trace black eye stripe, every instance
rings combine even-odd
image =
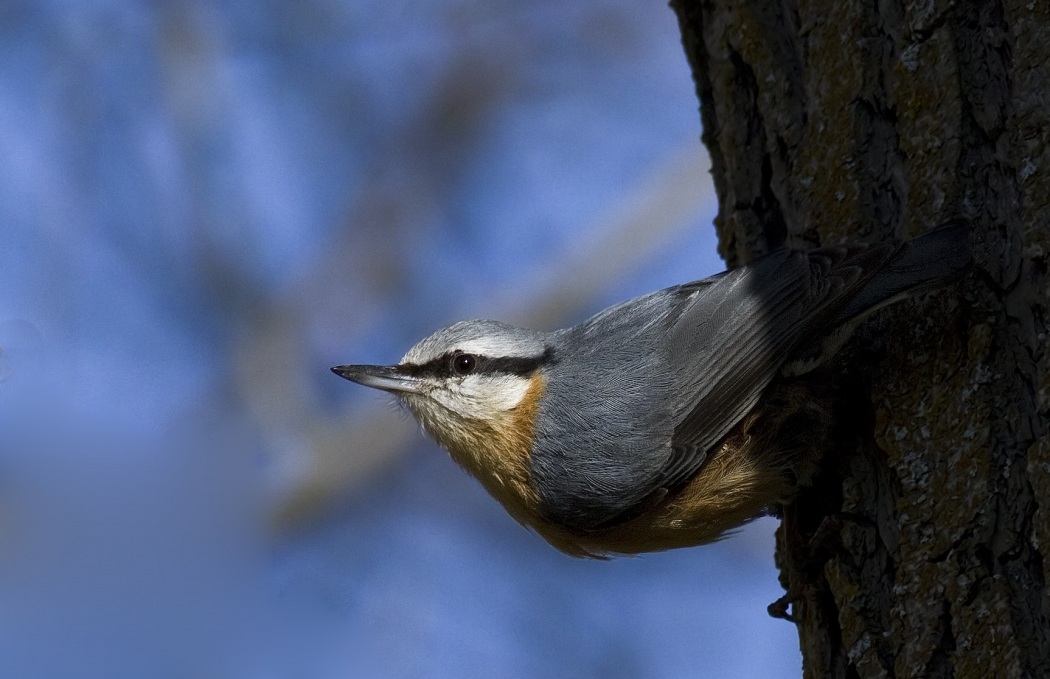
[[[512,358],[505,357],[495,358],[479,357],[476,372],[513,374],[527,377],[542,365],[542,358],[522,358],[518,357]]]
[[[528,377],[542,366],[552,364],[556,361],[553,350],[548,347],[541,355],[534,357],[489,357],[473,353],[475,364],[472,374],[509,374]],[[422,364],[403,363],[397,366],[397,370],[403,374],[420,377],[426,376],[440,378],[449,378],[455,376],[452,367],[452,358],[461,352],[448,352]]]
[[[474,373],[477,368],[477,356],[467,353],[454,353],[450,360],[450,368],[452,373],[463,376]]]

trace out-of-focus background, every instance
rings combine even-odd
[[[772,561],[774,521],[762,520],[714,546],[605,562],[570,560],[516,524],[382,395],[337,379],[327,367],[344,362],[395,362],[412,343],[444,324],[467,317],[492,317],[548,329],[571,324],[617,300],[716,272],[713,193],[701,144],[697,104],[673,13],[660,1],[334,0],[190,2],[11,0],[0,11],[0,677],[796,677],[801,670],[794,629],[764,610],[781,595]]]

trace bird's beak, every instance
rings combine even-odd
[[[422,382],[418,378],[399,372],[397,366],[351,365],[331,367],[332,372],[348,380],[370,387],[394,393],[416,393],[421,390]]]

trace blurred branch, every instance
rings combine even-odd
[[[298,460],[278,460],[273,522],[279,530],[288,530],[317,515],[338,498],[343,497],[391,463],[418,434],[393,411],[375,406],[365,408],[348,417],[325,419],[305,376],[318,367],[303,364],[306,356],[298,323],[291,315],[275,313],[264,324],[247,332],[237,354],[237,382],[243,399],[276,440],[296,438],[303,443]],[[581,243],[571,254],[547,262],[543,269],[526,278],[514,293],[491,304],[494,314],[531,327],[554,327],[578,315],[599,292],[654,256],[685,228],[692,228],[703,207],[713,201],[713,190],[707,176],[709,161],[699,144],[673,157],[646,178],[637,189],[625,195],[624,200],[588,230],[590,242]],[[258,375],[258,366],[267,366],[267,375]],[[295,455],[291,448],[279,454]]]
[[[693,221],[705,205],[714,205],[714,188],[709,179],[710,164],[705,150],[698,143],[672,156],[606,214],[599,216],[597,226],[585,230],[591,242],[581,242],[563,257],[551,259],[508,298],[496,300],[492,308],[511,321],[527,327],[553,329],[578,316],[600,293],[632,270],[641,266],[669,244],[684,229],[695,225]]]

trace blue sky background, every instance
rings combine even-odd
[[[797,677],[801,669],[794,628],[764,612],[781,595],[772,561],[774,520],[762,520],[716,546],[603,562],[570,560],[518,526],[383,396],[335,378],[327,367],[346,362],[394,362],[420,337],[459,318],[485,316],[551,328],[577,321],[615,301],[721,270],[711,223],[716,208],[701,146],[697,104],[673,14],[663,3],[470,0],[149,3],[124,0],[15,0],[0,9],[0,459],[0,677]]]

